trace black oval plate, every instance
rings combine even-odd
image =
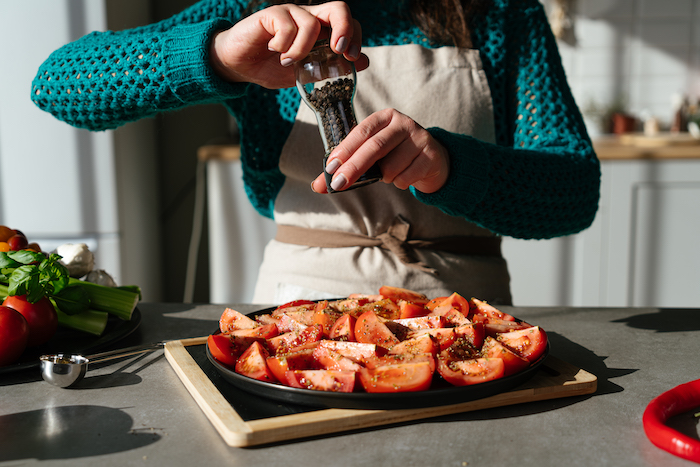
[[[119,341],[129,335],[137,329],[141,322],[141,313],[137,307],[132,314],[131,320],[125,321],[109,315],[107,326],[103,335],[98,337],[74,330],[60,327],[50,341],[45,344],[35,348],[27,349],[18,362],[0,368],[0,375],[22,371],[34,368],[39,368],[41,355],[57,353],[71,353],[86,354],[93,353]]]
[[[372,409],[402,409],[441,406],[481,399],[511,390],[529,380],[537,371],[548,355],[550,346],[548,342],[545,352],[541,358],[519,373],[479,384],[459,387],[453,386],[436,376],[430,389],[426,391],[393,393],[366,393],[362,392],[344,393],[329,392],[289,387],[281,384],[260,381],[239,374],[216,360],[211,354],[207,345],[206,356],[218,372],[227,382],[246,392],[284,403],[323,408]],[[253,312],[250,316],[272,312],[273,308]]]

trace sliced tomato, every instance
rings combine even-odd
[[[336,301],[333,306],[338,310],[342,312],[346,312],[351,313],[370,302],[376,300],[371,300],[365,296],[358,296],[354,298],[350,297],[346,299]]]
[[[424,329],[411,332],[407,337],[409,339],[417,338],[426,335],[428,335],[435,339],[438,345],[439,350],[443,350],[451,346],[454,342],[456,338],[454,328],[439,328],[435,329]]]
[[[320,325],[322,328],[325,336],[330,336],[330,333],[336,321],[341,318],[343,314],[339,312],[328,307],[328,302],[324,301],[326,306],[324,307],[318,306],[314,312],[313,319],[314,324]]]
[[[317,325],[311,325],[300,331],[294,331],[277,336],[267,340],[267,346],[276,354],[283,354],[299,350],[304,347],[318,342],[323,339],[323,331],[321,326]]]
[[[446,312],[442,317],[444,321],[447,326],[458,326],[471,323],[471,321],[456,308],[452,308]]]
[[[529,366],[530,362],[526,359],[518,355],[514,352],[507,348],[495,339],[487,336],[481,350],[481,355],[485,358],[499,358],[503,360],[504,364],[504,376],[508,376],[520,372]]]
[[[410,302],[424,305],[429,302],[428,298],[423,294],[408,289],[389,286],[382,286],[379,290],[379,294],[396,302],[403,300]]]
[[[315,348],[309,348],[300,350],[287,354],[279,356],[271,356],[267,358],[266,362],[270,370],[280,382],[284,382],[286,372],[292,370],[318,369],[319,367],[314,355]]]
[[[234,336],[242,338],[249,338],[257,340],[263,340],[272,338],[280,334],[276,324],[270,324],[268,325],[262,325],[254,328],[248,329],[240,329],[229,332],[229,336]]]
[[[485,334],[483,325],[479,323],[470,323],[458,326],[454,328],[455,337],[456,339],[463,338],[475,348],[480,348],[483,344]]]
[[[366,361],[366,368],[370,370],[375,370],[379,368],[391,366],[412,364],[415,363],[425,362],[429,363],[431,372],[434,372],[436,368],[436,360],[434,354],[430,353],[403,353],[399,354],[387,354],[382,357],[375,356]]]
[[[434,372],[431,369],[431,364],[425,360],[421,362],[404,364],[382,366],[371,370],[367,368],[362,368],[357,374],[364,389],[369,393],[388,393],[422,391],[430,389]]]
[[[461,360],[438,359],[437,369],[439,374],[449,383],[456,386],[463,386],[477,384],[498,379],[504,376],[504,361],[498,358],[475,358],[477,359]]]
[[[257,322],[249,317],[231,308],[226,308],[219,320],[220,329],[222,333],[227,333],[234,330],[245,329],[251,329],[260,325]]]
[[[357,371],[361,368],[360,364],[347,357],[344,356],[336,350],[326,346],[318,345],[313,352],[313,357],[322,369],[342,371]]]
[[[236,372],[243,375],[257,380],[269,382],[277,382],[277,379],[267,365],[267,359],[270,355],[267,351],[260,343],[256,341],[239,357],[235,367]]]
[[[428,310],[432,311],[443,301],[448,297],[443,296],[441,297],[437,297],[430,300],[429,301],[425,306]]]
[[[402,299],[399,303],[399,319],[408,319],[420,317],[427,315],[430,311],[422,304],[413,303]]]
[[[530,328],[499,334],[497,340],[520,356],[531,362],[535,361],[543,355],[546,349],[547,343],[547,337],[545,332],[538,326],[532,326]]]
[[[355,386],[356,373],[352,371],[316,370],[296,370],[287,372],[287,382],[293,387],[332,392],[352,392]]]
[[[432,311],[434,313],[444,313],[452,309],[456,309],[459,312],[466,317],[469,315],[470,307],[469,301],[463,297],[459,294],[455,292],[451,295],[443,300],[434,307]]]
[[[399,343],[398,339],[371,309],[358,317],[355,327],[355,337],[358,342],[374,344],[383,348],[388,349]]]
[[[320,347],[325,347],[334,351],[345,357],[349,358],[355,362],[362,362],[376,354],[377,348],[376,344],[327,340],[321,340],[318,345]]]
[[[368,303],[356,311],[360,312],[373,311],[377,315],[388,320],[400,318],[400,310],[399,306],[395,301],[388,299],[383,299],[378,301]]]
[[[434,355],[438,353],[439,348],[434,339],[428,334],[421,335],[423,336],[405,340],[393,347],[388,352],[388,354],[415,354],[428,353]]]
[[[475,298],[471,298],[469,302],[469,314],[470,320],[472,315],[480,315],[485,316],[489,318],[494,318],[509,321],[515,321],[514,317],[506,313],[499,310],[493,306],[484,301],[479,300]]]
[[[442,317],[437,315],[427,315],[425,316],[392,320],[396,323],[406,327],[412,330],[429,329],[435,329],[443,327],[444,322]]]
[[[342,341],[355,341],[355,336],[354,331],[356,320],[351,314],[345,314],[335,322],[328,335],[330,339]]]
[[[235,366],[237,359],[243,352],[246,348],[238,349],[230,344],[231,342],[228,336],[223,334],[216,334],[208,336],[207,345],[211,354],[215,359],[223,364],[232,368]]]
[[[290,316],[286,314],[281,314],[277,319],[277,326],[281,334],[294,331],[300,332],[309,326],[298,321]]]
[[[481,322],[483,323],[486,335],[494,337],[502,333],[525,329],[533,326],[529,324],[521,321],[512,321],[475,316],[475,321]]]
[[[284,304],[277,307],[275,311],[282,310],[290,308],[294,308],[307,305],[312,305],[316,306],[314,301],[306,300],[295,300]]]

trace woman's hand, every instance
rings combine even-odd
[[[438,190],[446,183],[449,171],[449,156],[447,150],[426,130],[410,118],[394,109],[387,109],[374,113],[357,125],[331,154],[326,165],[326,171],[334,175],[330,186],[338,192],[351,185],[378,160],[385,183],[392,183],[398,188],[404,190],[411,186],[424,193],[432,193]],[[318,193],[326,193],[325,177],[322,173],[312,183],[312,189]]]
[[[286,88],[296,85],[292,63],[306,57],[324,29],[331,28],[330,44],[333,52],[342,53],[351,61],[356,61],[356,69],[361,70],[368,66],[368,58],[360,53],[362,35],[359,23],[352,18],[349,8],[344,2],[331,2],[313,6],[279,5],[270,7],[260,11],[242,20],[229,29],[218,33],[214,36],[210,48],[210,62],[215,72],[223,79],[233,82],[246,82],[255,83],[270,89]]]

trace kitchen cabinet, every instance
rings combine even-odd
[[[584,232],[568,237],[540,241],[504,239],[504,253],[509,260],[514,304],[526,306],[572,305],[581,306],[645,306],[690,307],[700,304],[700,248],[697,243],[700,232],[700,144],[690,141],[673,142],[645,145],[626,144],[619,138],[610,137],[596,142],[596,150],[601,160],[602,172],[600,208],[594,223]]]

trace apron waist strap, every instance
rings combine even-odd
[[[413,253],[414,249],[429,249],[470,256],[490,256],[501,257],[501,237],[463,236],[442,237],[424,240],[416,239],[409,239],[410,224],[401,216],[397,217],[387,231],[374,237],[351,232],[310,228],[286,225],[279,225],[275,239],[279,242],[313,247],[328,248],[359,247],[379,247],[392,251],[401,261],[409,266],[437,275],[437,271],[416,259]]]

